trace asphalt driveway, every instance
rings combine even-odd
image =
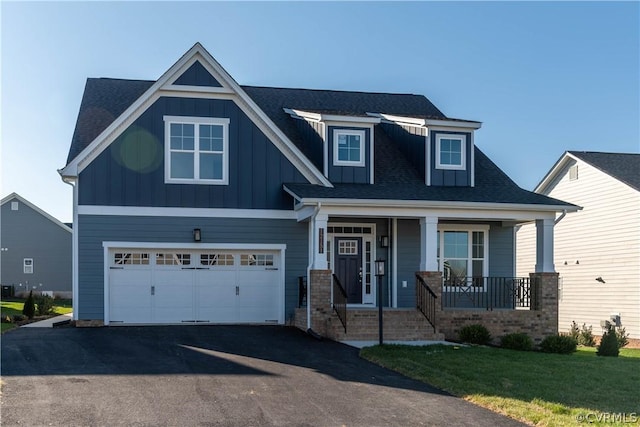
[[[468,425],[478,426],[520,425],[513,421],[361,359],[356,349],[330,341],[318,341],[293,328],[273,326],[161,326],[157,327],[135,327],[34,329],[22,328],[2,334],[1,370],[3,385],[1,399],[1,425],[110,426],[375,426]]]

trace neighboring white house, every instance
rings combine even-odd
[[[568,214],[562,218],[558,217],[555,228],[554,263],[560,275],[559,310],[559,331],[568,331],[572,321],[593,326],[594,335],[601,335],[601,321],[612,320],[624,327],[632,339],[640,339],[640,154],[629,154],[569,151],[563,154],[536,188],[535,192],[566,201],[584,207],[580,211]],[[517,230],[517,275],[523,275],[532,270],[535,262],[535,224],[528,224]]]

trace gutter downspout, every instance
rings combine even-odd
[[[78,320],[78,305],[79,301],[78,292],[79,294],[78,285],[78,277],[77,273],[78,265],[78,236],[77,232],[78,228],[77,203],[77,186],[72,181],[65,179],[65,177],[61,175],[63,182],[69,185],[73,188],[73,199],[72,222],[73,225],[72,230],[72,303],[73,313],[72,320]],[[62,170],[57,170],[59,174]]]
[[[557,225],[567,214],[567,210],[563,210],[562,214],[555,220],[554,225]]]
[[[314,262],[314,255],[313,251],[315,246],[316,233],[315,232],[315,220],[317,215],[320,210],[321,205],[319,201],[311,217],[310,222],[311,227],[310,238],[310,245],[311,247],[309,253],[310,258],[310,262],[307,268],[307,333],[315,337],[320,336],[311,329],[311,305],[310,294],[311,296],[310,287],[310,272]]]

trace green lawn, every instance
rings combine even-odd
[[[22,311],[24,303],[24,299],[19,299],[14,298],[0,301],[0,314],[3,319],[6,316],[22,315]],[[54,302],[54,315],[60,315],[72,312],[72,301],[63,299],[59,300],[57,298]],[[6,330],[13,329],[17,325],[10,323],[0,323],[0,332],[5,332]]]
[[[385,345],[361,349],[361,356],[373,362],[435,386],[479,405],[533,425],[548,426],[561,426],[578,425],[581,416],[586,418],[590,425],[638,425],[640,418],[640,349],[621,349],[620,357],[616,358],[595,356],[595,348],[581,348],[573,355],[560,355],[535,352],[524,352],[486,347],[443,346],[439,345],[418,347],[408,346]],[[627,423],[606,422],[598,423],[607,414],[626,416]]]

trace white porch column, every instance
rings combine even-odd
[[[428,216],[420,219],[420,271],[429,271],[433,272],[438,271],[437,254],[437,233],[438,217],[434,216]]]
[[[312,218],[313,236],[312,248],[313,264],[313,269],[318,270],[327,270],[327,256],[326,249],[328,214],[319,213],[314,217]]]
[[[545,219],[541,220],[536,220],[536,257],[535,272],[537,273],[546,272],[551,273],[555,272],[554,257],[554,227],[555,223],[554,219]]]

